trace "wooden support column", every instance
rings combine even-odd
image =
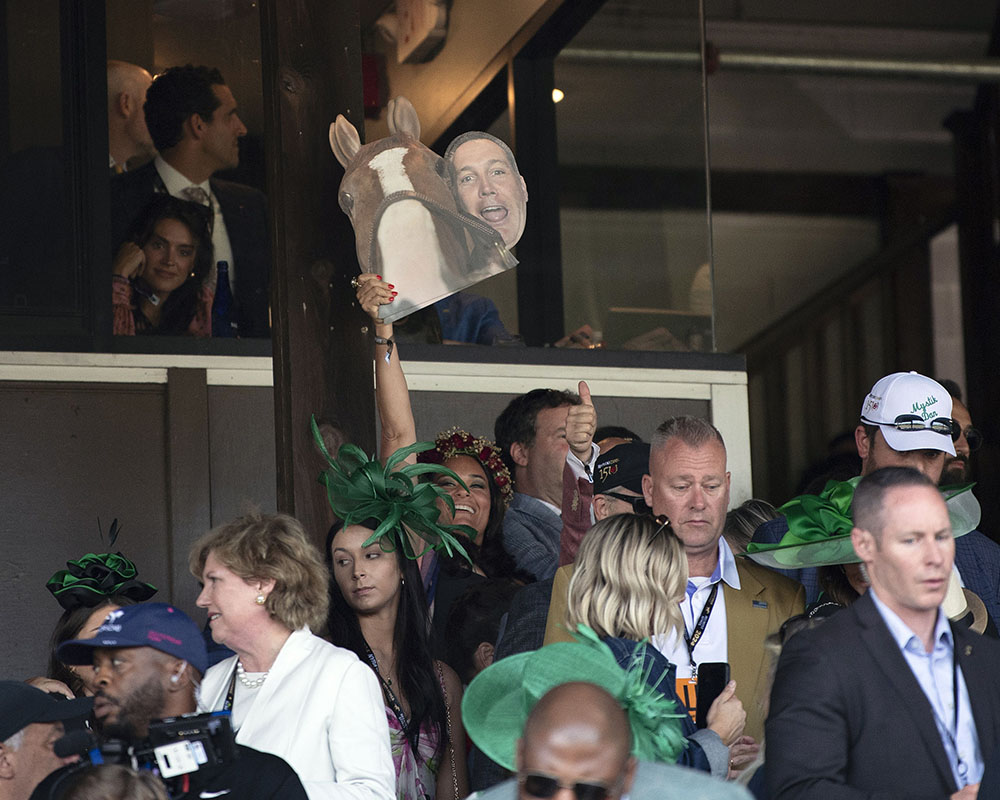
[[[192,543],[211,528],[211,481],[209,451],[208,394],[205,369],[170,368],[167,372],[166,442],[168,493],[168,567],[171,584],[165,598],[192,614],[196,610],[194,603],[198,593],[198,585],[188,572],[188,553]]]
[[[997,88],[981,87],[977,110],[953,113],[946,122],[954,137],[956,183],[958,187],[958,222],[961,286],[967,385],[965,399],[975,425],[984,431],[987,445],[972,457],[973,477],[977,482],[975,493],[982,506],[982,530],[1000,541],[1000,379],[996,367],[996,346],[1000,339],[1000,264],[993,234],[997,211],[995,201],[998,186],[997,163],[992,156],[997,129]]]
[[[272,314],[278,507],[298,517],[315,541],[322,542],[332,517],[323,491],[316,479],[323,464],[308,429],[311,414],[327,424],[334,447],[341,441],[352,441],[372,453],[375,437],[372,350],[366,316],[355,305],[350,279],[358,273],[353,232],[336,199],[342,170],[328,147],[328,127],[340,112],[363,132],[359,0],[262,0],[261,5],[262,54],[268,196],[271,204],[274,271],[272,278]]]

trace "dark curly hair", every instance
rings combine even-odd
[[[194,273],[164,301],[159,324],[154,329],[141,311],[141,303],[137,303],[133,311],[137,332],[185,335],[197,310],[197,305],[202,287],[211,270],[213,258],[211,211],[205,206],[163,194],[155,196],[133,226],[131,239],[141,247],[145,246],[153,235],[156,226],[161,220],[172,219],[182,223],[189,230],[195,243]]]

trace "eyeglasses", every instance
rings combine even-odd
[[[875,422],[861,417],[862,422],[872,425],[894,428],[901,431],[920,431],[927,430],[944,435],[950,436],[954,442],[961,436],[961,430],[958,424],[951,418],[941,417],[925,420],[920,416],[915,414],[904,414],[896,417],[893,422]]]
[[[558,777],[538,772],[521,773],[518,781],[529,796],[539,798],[553,798],[561,788],[571,789],[578,800],[607,800],[623,780],[621,775],[611,786],[600,782],[578,782],[571,784],[563,783]]]
[[[649,513],[650,510],[642,495],[638,495],[634,496],[612,491],[601,492],[602,494],[627,503],[630,505],[634,513],[639,514]]]
[[[970,451],[977,451],[984,443],[984,436],[980,430],[971,426],[962,431],[964,434]]]

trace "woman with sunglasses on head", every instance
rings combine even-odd
[[[324,554],[331,573],[330,591],[329,638],[336,645],[353,651],[375,674],[382,690],[396,776],[397,800],[459,800],[468,794],[464,730],[459,712],[463,685],[448,664],[432,659],[428,637],[428,611],[413,544],[422,540],[438,547],[453,541],[451,525],[439,526],[436,498],[446,490],[426,484],[409,484],[413,492],[401,489],[404,482],[393,458],[385,466],[359,458],[352,461],[348,450],[342,449],[339,460],[330,459],[330,469],[324,475],[330,502],[339,519],[330,529]],[[367,480],[360,482],[350,478],[363,473]]]
[[[637,658],[644,660],[648,683],[683,710],[684,704],[676,693],[676,667],[645,640],[657,635],[684,630],[678,602],[684,596],[688,574],[687,562],[683,547],[665,519],[643,515],[619,514],[604,519],[594,525],[583,539],[570,583],[566,622],[571,631],[581,624],[589,626],[610,647],[622,666],[628,666]],[[735,695],[735,683],[731,681],[711,706],[707,716],[707,728],[698,731],[688,714],[682,721],[682,729],[689,742],[677,762],[725,778],[730,770],[729,747],[742,733],[746,715],[741,702]]]
[[[217,278],[214,264],[210,224],[205,207],[164,194],[157,196],[136,223],[131,239],[122,244],[112,264],[113,334],[118,335],[155,334],[211,336],[212,326],[211,313]]]

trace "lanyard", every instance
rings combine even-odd
[[[369,645],[365,643],[366,656],[380,683],[385,698],[394,714],[402,727],[403,732],[407,730],[409,723],[400,703],[387,682],[380,673],[377,660]]]
[[[237,677],[237,668],[235,665],[234,667],[225,700],[223,706],[223,710],[231,712],[233,707],[235,688]]]
[[[953,701],[953,728],[949,728],[938,714],[935,704],[931,703],[932,712],[939,727],[944,733],[947,738],[955,757],[957,771],[961,780],[967,783],[968,767],[959,754],[957,745],[959,710],[959,694],[957,660],[953,644],[952,655]],[[931,670],[931,676],[933,679],[933,666],[929,663]]]
[[[697,667],[694,660],[694,650],[696,646],[700,641],[703,635],[716,601],[719,588],[720,581],[716,581],[706,602],[696,625],[689,637],[685,629],[684,636],[688,651],[691,664],[692,675],[692,679],[696,679],[697,675]]]

